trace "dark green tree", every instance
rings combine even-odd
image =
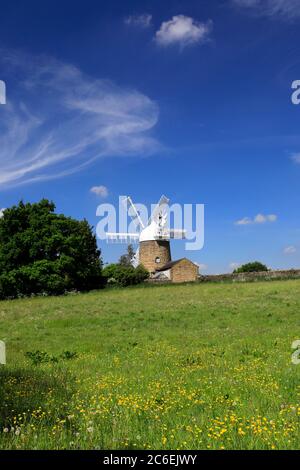
[[[260,262],[256,261],[255,262],[251,262],[243,265],[233,271],[233,273],[238,273],[257,272],[261,272],[268,271],[268,267]]]
[[[55,213],[55,204],[43,198],[39,203],[25,204],[21,201],[18,205],[5,210],[3,216],[0,220],[0,297],[4,298],[41,293],[54,294],[60,294],[68,290],[88,290],[100,287],[102,283],[102,263],[94,234],[92,233],[92,229],[86,220],[78,221],[60,214]]]

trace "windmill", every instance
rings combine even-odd
[[[157,268],[160,268],[171,261],[170,239],[184,239],[186,234],[185,230],[168,228],[169,200],[166,196],[162,196],[153,211],[148,221],[146,227],[141,219],[140,215],[130,197],[125,198],[123,202],[126,206],[128,213],[131,217],[136,227],[138,232],[130,233],[106,233],[106,238],[108,242],[116,242],[139,243],[139,247],[135,255],[131,261],[133,266],[136,267],[141,263],[150,273],[155,272]]]

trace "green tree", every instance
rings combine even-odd
[[[39,203],[25,204],[21,201],[18,205],[4,211],[3,216],[0,220],[0,297],[5,298],[36,293],[59,294],[71,289],[86,290],[100,287],[102,283],[102,263],[96,241],[91,228],[86,220],[80,221],[55,213],[55,204],[43,198]]]
[[[251,262],[243,265],[233,271],[233,273],[238,273],[257,272],[261,272],[268,271],[268,267],[260,262],[256,261],[255,262]]]
[[[119,260],[119,264],[123,266],[131,266],[131,261],[135,254],[135,252],[132,245],[130,243],[127,248],[127,250],[126,254],[122,255]]]

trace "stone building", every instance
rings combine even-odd
[[[183,258],[175,261],[171,261],[167,263],[163,266],[157,268],[155,273],[154,278],[162,280],[170,281],[174,283],[193,282],[197,280],[199,275],[199,267],[187,258]]]
[[[150,279],[158,281],[170,281],[175,283],[186,282],[192,282],[197,280],[199,275],[199,270],[198,266],[186,258],[173,261],[171,259],[171,255],[170,242],[167,240],[148,240],[146,241],[141,241],[139,247],[139,261],[150,273]]]

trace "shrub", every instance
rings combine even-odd
[[[135,270],[135,274],[137,282],[137,283],[141,283],[145,281],[145,280],[149,278],[149,273],[143,265],[139,265]]]
[[[253,262],[251,262],[243,265],[233,271],[234,273],[238,273],[257,272],[263,272],[268,271],[268,270],[267,266],[257,261]]]
[[[131,285],[136,285],[141,283],[145,281],[149,276],[149,272],[141,265],[136,268],[132,266],[126,266],[119,264],[113,264],[106,266],[103,270],[103,276],[105,277],[108,284],[115,284],[124,287]]]
[[[58,363],[60,359],[61,360],[69,360],[76,359],[78,356],[77,352],[69,351],[63,351],[63,353],[58,356],[50,355],[47,352],[43,351],[37,350],[35,351],[29,351],[25,353],[25,357],[27,357],[32,363],[32,364],[36,366],[45,363]]]

